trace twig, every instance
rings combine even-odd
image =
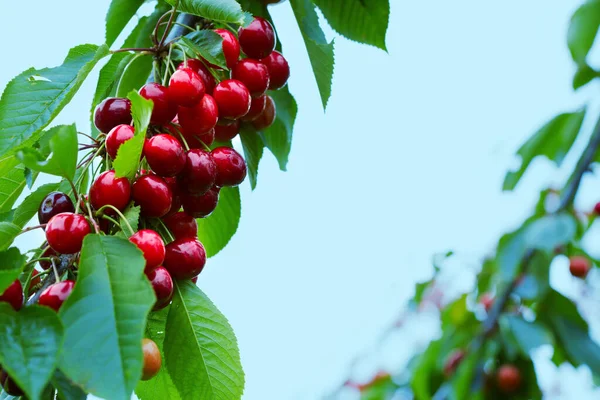
[[[56,282],[54,274],[48,274],[44,280],[43,280],[41,288],[27,301],[27,305],[37,303],[42,292],[47,288]],[[58,274],[61,275],[67,270],[69,266],[73,264],[77,257],[77,254],[73,254],[69,255],[59,255],[60,263],[56,267]]]

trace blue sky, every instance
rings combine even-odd
[[[459,0],[448,2],[393,2],[387,41],[388,53],[337,37],[333,95],[324,115],[302,42],[288,3],[273,7],[273,13],[292,72],[290,87],[300,106],[287,173],[279,172],[274,158],[267,152],[260,166],[257,189],[252,193],[246,183],[242,189],[243,211],[239,231],[225,251],[209,261],[198,283],[226,315],[237,332],[247,377],[245,400],[275,398],[315,400],[344,379],[350,359],[373,343],[378,334],[393,320],[412,293],[415,282],[429,278],[432,254],[452,248],[464,255],[466,269],[472,268],[480,257],[491,251],[500,234],[516,226],[529,212],[540,189],[551,183],[561,184],[587,138],[578,140],[565,168],[557,172],[547,161],[537,161],[513,194],[500,191],[506,169],[519,164],[512,155],[525,138],[555,114],[577,108],[599,87],[596,83],[574,95],[570,85],[574,68],[565,43],[568,18],[580,1],[547,2],[542,0],[490,2]],[[19,3],[1,2],[0,7],[4,60],[0,69],[0,87],[25,68],[59,65],[70,47],[82,43],[102,43],[107,0],[88,2],[65,0],[58,2],[33,2],[24,22]],[[75,123],[86,130],[90,103],[97,77],[97,68],[55,123]],[[597,179],[588,177],[579,204],[587,210],[600,196]],[[29,248],[42,239],[33,232],[18,243]],[[557,280],[569,278],[559,274]]]

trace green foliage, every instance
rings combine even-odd
[[[584,86],[590,82],[594,79],[600,77],[600,72],[595,70],[588,65],[584,64],[579,66],[573,78],[572,88],[576,90]]]
[[[144,0],[112,0],[106,18],[106,44],[110,46],[113,44],[119,35],[144,2]]]
[[[223,51],[223,38],[218,34],[209,30],[202,30],[189,33],[180,39],[181,44],[188,49],[190,56],[199,58],[200,56],[208,62],[219,67],[227,69],[225,57]]]
[[[600,1],[596,0],[587,0],[572,16],[568,31],[568,43],[571,54],[574,61],[581,65],[585,64],[588,53],[591,49],[597,35],[598,29],[600,26]]]
[[[71,381],[58,369],[56,369],[52,378],[51,381],[52,386],[57,390],[59,400],[87,400],[87,395],[82,389],[78,387]]]
[[[16,248],[12,247],[4,251],[0,252],[0,259],[2,262],[0,265],[0,293],[3,293],[5,289],[17,279],[26,262],[26,257],[20,253],[20,251]]]
[[[15,155],[8,155],[0,158],[0,212],[3,213],[10,211],[15,202],[26,186],[25,173],[25,168],[16,157]]]
[[[244,152],[244,157],[247,164],[249,178],[252,190],[256,188],[259,163],[263,154],[264,144],[262,139],[258,133],[248,127],[247,125],[243,124],[240,133],[240,137]]]
[[[239,4],[234,0],[164,0],[169,4],[175,6],[177,5],[179,11],[199,16],[213,21],[225,23],[235,23],[244,25],[251,18],[248,13],[243,12]]]
[[[206,249],[207,257],[212,257],[220,252],[226,246],[237,230],[241,214],[241,201],[238,187],[225,187],[220,190],[219,201],[217,207],[208,217],[197,220],[198,226],[198,237]]]
[[[6,222],[0,222],[0,251],[6,250],[12,243],[16,237],[20,233],[21,229],[20,227],[12,223]]]
[[[544,325],[538,322],[526,322],[523,318],[513,315],[506,315],[501,317],[499,322],[503,337],[510,337],[514,342],[523,357],[529,357],[531,351],[543,345],[552,345],[554,341],[552,335]]]
[[[273,92],[268,93],[273,98],[276,108],[276,119],[270,127],[260,132],[262,138],[265,145],[277,159],[281,170],[284,171],[287,169],[287,164],[291,148],[293,129],[298,110],[296,101],[286,88]]]

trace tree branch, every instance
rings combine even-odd
[[[41,288],[37,290],[35,294],[29,299],[26,304],[29,305],[37,303],[42,292],[47,288],[56,282],[55,274],[51,273],[46,276],[42,284]],[[58,275],[62,275],[68,268],[76,259],[76,255],[71,254],[71,255],[59,255],[60,262],[57,266]]]

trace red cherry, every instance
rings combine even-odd
[[[53,217],[48,223],[46,227],[46,240],[53,250],[61,254],[73,254],[79,252],[82,247],[84,237],[91,232],[90,226],[85,218],[81,215],[70,213],[61,213]]]
[[[31,289],[31,288],[41,283],[41,277],[37,275],[39,275],[39,271],[35,269],[33,269],[32,272],[32,277],[30,283],[30,291]]]
[[[242,59],[234,67],[232,71],[232,78],[241,81],[248,89],[252,97],[257,97],[263,95],[267,90],[269,86],[269,74],[267,66],[258,61],[251,59]]]
[[[69,296],[74,288],[75,282],[70,280],[66,280],[54,284],[45,289],[41,294],[39,298],[39,305],[46,306],[58,311],[62,305]]]
[[[498,370],[496,374],[496,378],[499,390],[503,392],[509,394],[517,391],[521,385],[521,374],[518,368],[511,364],[503,364]]]
[[[182,62],[178,67],[178,69],[181,69],[189,67],[198,74],[201,78],[205,87],[205,93],[212,95],[216,82],[214,77],[207,68],[201,60],[197,59],[187,59],[187,66]]]
[[[162,264],[165,258],[165,245],[160,235],[155,231],[148,229],[144,229],[137,232],[128,239],[139,248],[142,252],[146,261],[145,271],[147,272],[156,268]]]
[[[172,136],[167,134],[159,134],[149,139],[144,146],[144,153],[149,166],[158,176],[169,177],[174,176],[180,173],[183,169],[185,165],[186,156],[183,148],[178,140]]]
[[[215,128],[215,140],[222,142],[226,142],[232,139],[237,136],[240,130],[240,121],[236,120],[224,125],[217,125]]]
[[[136,204],[141,207],[141,214],[146,217],[161,217],[167,214],[171,208],[172,204],[172,193],[166,182],[158,176],[154,175],[144,175],[137,179],[132,186],[132,197]]]
[[[444,374],[448,377],[452,375],[455,371],[466,355],[464,350],[459,349],[453,351],[447,358],[443,368]]]
[[[41,258],[45,258],[56,257],[59,255],[50,247],[49,247],[42,253]],[[39,263],[40,267],[44,270],[46,270],[52,267],[52,265],[51,261],[45,260],[43,261],[39,261]]]
[[[178,119],[182,129],[182,133],[186,136],[190,136],[199,135],[210,131],[217,123],[219,116],[219,112],[217,104],[214,98],[210,95],[205,95],[200,102],[191,107],[179,107],[178,112]]]
[[[39,207],[38,212],[38,219],[40,224],[45,224],[55,215],[65,212],[74,212],[75,210],[72,200],[65,194],[61,192],[51,192],[44,198]]]
[[[271,97],[266,95],[261,96],[252,98],[251,106],[249,111],[246,115],[241,118],[241,120],[246,121],[253,121],[257,119],[264,111],[266,107],[267,101],[267,97]]]
[[[108,134],[106,138],[106,150],[110,157],[114,160],[117,155],[119,147],[125,142],[130,139],[134,137],[134,127],[130,125],[121,124],[113,128]]]
[[[284,86],[287,82],[289,78],[290,74],[290,70],[288,62],[282,54],[274,50],[269,56],[260,60],[264,65],[266,65],[269,72],[270,81],[269,88],[271,90],[276,90]]]
[[[23,305],[24,298],[23,289],[20,281],[17,279],[9,286],[5,290],[0,296],[0,302],[6,302],[10,304],[13,308],[13,309],[17,311],[21,309]]]
[[[260,131],[265,129],[269,127],[274,123],[276,116],[276,108],[275,104],[273,100],[270,96],[266,96],[266,101],[265,108],[263,111],[252,123],[255,129]]]
[[[170,188],[172,195],[172,199],[173,197],[171,208],[166,215],[167,216],[171,215],[177,212],[181,209],[182,204],[181,203],[181,191],[176,177],[165,177],[164,180]]]
[[[600,202],[599,202],[595,204],[594,208],[594,212],[598,215],[600,214]]]
[[[157,300],[152,310],[156,311],[165,308],[170,303],[173,296],[173,281],[169,273],[166,268],[160,266],[155,269],[148,272],[146,274],[155,292]]]
[[[198,234],[198,228],[196,220],[189,214],[185,212],[178,212],[170,216],[163,218],[164,223],[176,239],[189,238],[197,238]]]
[[[106,134],[107,133],[116,126],[122,124],[130,124],[132,120],[131,111],[131,103],[129,99],[123,98],[106,98],[96,107],[94,115],[94,122],[97,129],[101,132]]]
[[[200,274],[206,263],[206,253],[204,247],[197,239],[185,238],[183,239],[178,239],[166,246],[166,254],[164,263],[164,267],[168,270],[172,277],[179,280],[190,279]]]
[[[240,45],[237,39],[234,34],[229,31],[225,29],[217,29],[213,30],[223,38],[223,42],[222,46],[227,66],[230,70],[234,66],[239,58],[240,54]]]
[[[126,177],[119,178],[115,178],[115,170],[109,170],[101,174],[95,181],[90,188],[89,197],[91,205],[97,210],[106,205],[111,205],[120,210],[124,210],[130,201],[131,191],[131,186]],[[105,210],[105,214],[114,214],[114,210],[109,209]],[[61,253],[65,253],[58,250]]]
[[[148,83],[141,88],[139,92],[141,96],[147,99],[152,100],[154,105],[151,117],[151,123],[158,125],[164,125],[171,121],[175,116],[177,112],[177,105],[173,103],[169,100],[169,92],[167,88],[157,83]]]
[[[241,117],[248,113],[251,103],[250,93],[243,83],[237,80],[231,79],[222,81],[215,87],[214,94],[214,98],[218,106],[218,111],[221,118],[231,119],[233,120]]]
[[[215,139],[215,130],[214,128],[207,132],[203,134],[190,137],[187,136],[185,137],[190,149],[205,149],[207,145],[209,148],[213,143]]]
[[[257,58],[257,59],[266,57],[275,49],[276,37],[273,27],[266,19],[259,17],[255,17],[253,21],[246,27],[240,27],[238,32],[239,42],[242,49],[247,56],[253,58]]]
[[[189,214],[195,218],[204,218],[211,214],[217,207],[219,196],[219,187],[213,187],[207,192],[201,195],[183,194],[182,197],[182,202],[185,213]],[[195,238],[197,236],[196,232]]]
[[[198,276],[197,276],[193,278],[192,277],[191,281],[196,284],[198,279]]]
[[[212,155],[217,168],[216,185],[220,187],[227,186],[236,186],[243,182],[247,173],[247,167],[244,159],[238,152],[231,148],[227,147],[219,147],[212,150]]]
[[[205,93],[205,88],[201,77],[195,71],[190,68],[181,68],[174,72],[169,81],[169,99],[172,103],[180,106],[191,107],[201,100]]]
[[[193,149],[187,152],[187,156],[185,168],[180,176],[182,187],[188,192],[194,194],[202,194],[209,190],[215,183],[217,172],[217,167],[210,152],[199,149]]]
[[[585,278],[587,275],[591,267],[591,263],[586,257],[582,256],[574,256],[570,258],[570,271],[573,276],[580,278]]]

